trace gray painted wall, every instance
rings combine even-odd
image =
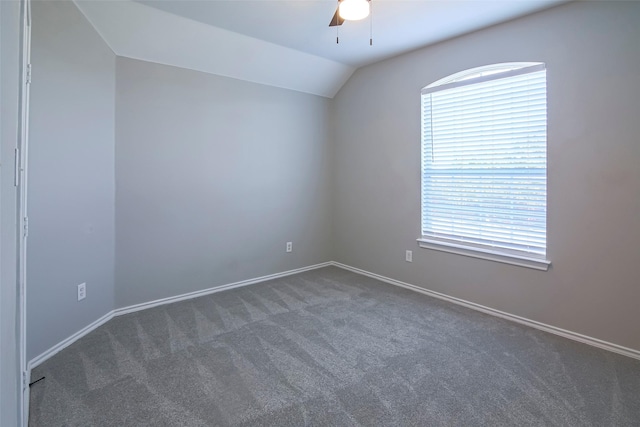
[[[115,56],[72,2],[34,2],[32,44],[33,79],[31,97],[29,180],[29,217],[27,313],[27,357],[31,359],[113,309],[114,297],[115,183],[114,170]],[[87,282],[87,298],[77,302],[77,284]]]
[[[16,426],[19,420],[20,366],[18,356],[18,328],[16,309],[18,305],[16,274],[16,189],[14,185],[14,152],[17,142],[19,71],[20,6],[17,1],[0,1],[0,141],[0,234],[2,238],[0,244],[0,426]]]
[[[329,260],[328,128],[329,100],[319,97],[147,62],[117,58],[116,134],[116,306],[121,307],[301,267]],[[293,241],[293,253],[285,253],[286,241]]]
[[[337,135],[332,159],[336,184],[332,188],[335,206],[334,215],[335,257],[337,261],[490,307],[640,350],[640,276],[638,272],[640,232],[640,85],[637,78],[640,67],[640,2],[576,2],[461,37],[360,69],[341,90],[333,104]],[[550,271],[544,272],[418,248],[416,241],[420,234],[420,88],[455,72],[483,65],[510,61],[544,61],[548,66],[548,258],[554,263]],[[413,263],[404,262],[404,250],[414,250]]]

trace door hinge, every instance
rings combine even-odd
[[[28,217],[24,217],[23,224],[23,236],[27,238],[29,230]]]
[[[22,386],[23,390],[26,390],[28,386],[27,372],[23,371],[22,374]]]
[[[26,73],[26,84],[31,84],[32,76],[32,66],[29,62],[29,64],[27,64]]]
[[[18,148],[14,148],[14,186],[17,187],[19,186],[20,174],[20,152]]]

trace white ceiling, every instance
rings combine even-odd
[[[373,46],[369,46],[370,20],[345,22],[339,29],[340,44],[336,44],[336,28],[328,25],[338,4],[335,0],[73,0],[116,55],[176,66],[332,98],[358,67],[562,3],[568,0],[372,0]]]
[[[411,50],[559,4],[563,0],[372,0],[372,18],[373,46],[369,46],[370,20],[346,22],[339,30],[340,43],[336,45],[336,29],[328,27],[337,5],[336,0],[135,0],[140,3],[207,24],[357,67],[365,65]]]

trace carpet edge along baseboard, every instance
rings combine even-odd
[[[29,371],[70,345],[115,317],[162,305],[186,300],[235,288],[256,284],[267,281],[329,266],[333,266],[382,281],[382,282],[414,291],[458,305],[511,321],[615,353],[640,360],[640,351],[588,336],[529,319],[427,289],[334,261],[321,263],[273,274],[231,283],[193,292],[178,295],[116,309],[110,311],[83,328],[32,359],[28,362],[27,367]]]

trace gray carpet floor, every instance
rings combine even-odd
[[[34,369],[32,379],[47,377],[31,387],[30,426],[493,426],[640,426],[640,361],[604,351],[396,287],[337,268],[330,267],[117,317]]]

